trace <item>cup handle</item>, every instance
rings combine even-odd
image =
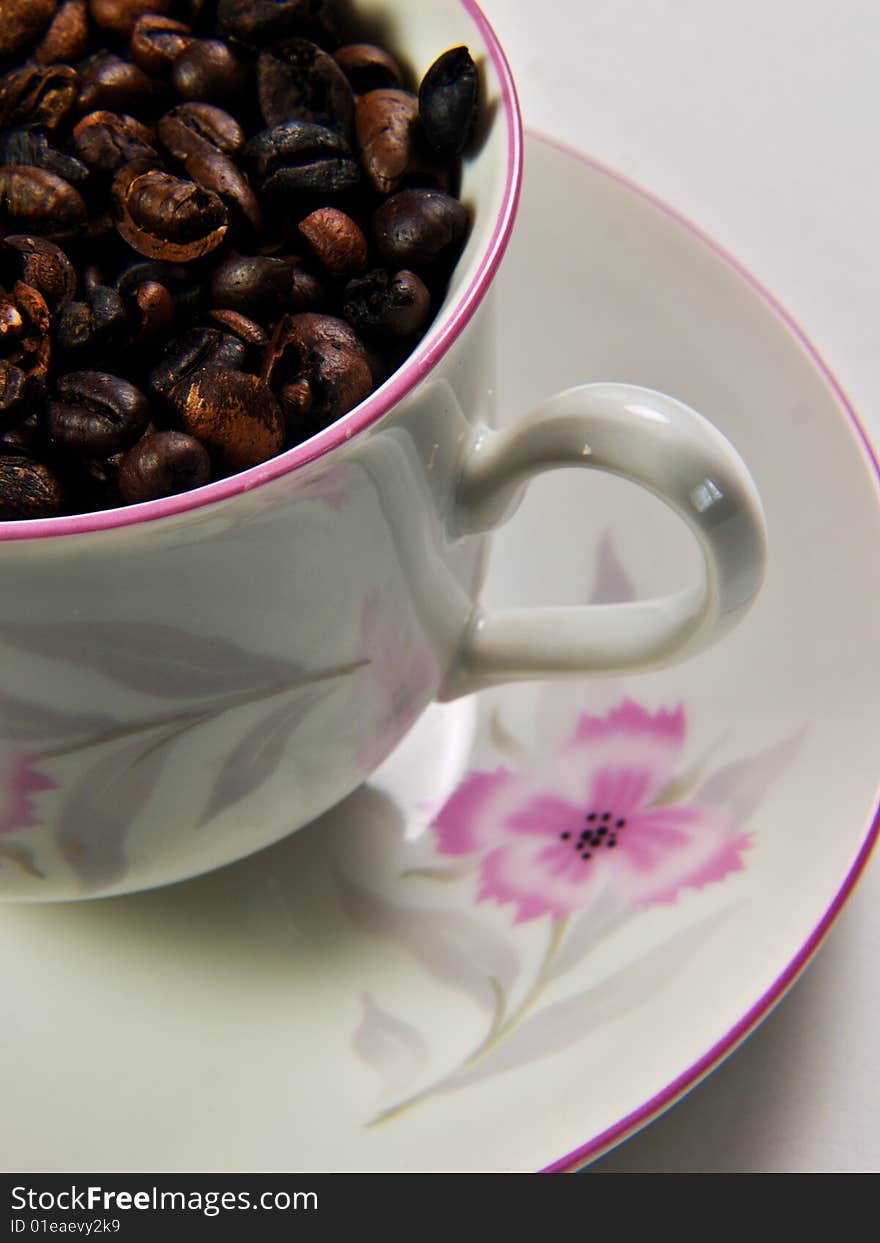
[[[624,604],[523,608],[486,612],[478,606],[463,638],[456,663],[439,695],[446,700],[504,682],[598,673],[621,673],[655,669],[698,652],[730,630],[745,615],[762,582],[766,558],[766,526],[757,488],[738,452],[712,424],[685,404],[656,391],[630,385],[603,383],[577,387],[558,395],[511,427],[496,431],[482,428],[470,445],[459,482],[455,513],[460,534],[489,530],[511,514],[527,481],[543,471],[575,466],[604,471],[639,484],[672,507],[694,534],[703,553],[703,580],[666,597]]]

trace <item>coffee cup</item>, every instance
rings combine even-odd
[[[493,283],[514,225],[522,168],[521,122],[512,76],[496,37],[473,0],[439,0],[417,5],[365,0],[350,7],[366,32],[377,31],[421,73],[445,47],[466,43],[481,69],[483,104],[474,151],[464,161],[461,192],[474,224],[443,306],[417,351],[379,389],[338,422],[284,454],[226,479],[168,499],[72,517],[0,523],[0,899],[28,902],[113,895],[169,883],[219,867],[278,841],[343,799],[388,756],[428,705],[507,681],[653,669],[687,657],[715,641],[743,617],[760,586],[765,560],[765,526],[756,487],[735,449],[705,418],[670,396],[619,382],[593,383],[558,394],[522,420],[496,431],[493,366]],[[490,532],[513,512],[529,479],[545,471],[573,467],[615,474],[655,493],[690,528],[702,551],[702,576],[675,596],[626,604],[488,612],[479,604]]]

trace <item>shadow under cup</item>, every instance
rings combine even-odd
[[[147,888],[213,869],[275,842],[345,797],[384,759],[439,691],[471,616],[483,573],[484,536],[461,536],[450,524],[461,455],[478,422],[493,422],[494,381],[490,286],[513,227],[521,173],[521,127],[510,71],[485,19],[471,0],[434,0],[417,4],[349,3],[359,33],[382,37],[418,78],[446,47],[467,43],[481,71],[482,121],[462,173],[461,197],[472,213],[473,229],[442,308],[415,355],[368,400],[311,440],[245,473],[167,500],[77,517],[0,524],[0,899],[25,902],[90,897]]]

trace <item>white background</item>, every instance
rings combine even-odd
[[[880,239],[880,79],[877,68],[880,20],[873,0],[543,0],[482,0],[507,52],[518,84],[526,124],[588,152],[658,194],[714,236],[780,298],[824,355],[857,408],[876,446],[880,443]],[[739,1052],[671,1112],[593,1168],[610,1172],[741,1171],[877,1171],[880,1167],[880,867],[875,860],[812,967],[790,995]]]

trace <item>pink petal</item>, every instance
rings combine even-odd
[[[538,793],[520,808],[507,817],[507,824],[512,832],[545,837],[558,838],[560,833],[566,831],[572,832],[576,835],[583,827],[584,812],[583,808],[551,794]]]
[[[695,804],[648,808],[631,817],[618,835],[617,855],[622,866],[617,878],[623,895],[638,905],[675,902],[682,889],[697,888],[723,880],[726,876],[743,868],[742,853],[750,844],[750,836],[740,831],[734,821],[722,810]]]
[[[548,914],[555,920],[587,905],[599,890],[612,878],[616,868],[616,861],[609,857],[583,861],[571,848],[559,843],[545,843],[529,839],[521,839],[509,845],[500,847],[486,856],[481,866],[478,899],[513,905],[517,908],[514,922],[519,923]]]
[[[598,812],[609,811],[616,816],[626,816],[650,802],[669,781],[677,765],[684,743],[686,726],[683,706],[679,705],[674,711],[661,710],[651,713],[632,700],[625,700],[603,718],[585,714],[581,716],[566,749],[568,757],[578,756],[583,766],[582,796],[585,806]]]
[[[438,814],[431,826],[437,831],[439,852],[449,855],[463,855],[490,848],[501,834],[501,827],[492,812],[497,795],[516,785],[519,780],[505,768],[499,768],[494,773],[476,772],[467,777],[456,790]]]

